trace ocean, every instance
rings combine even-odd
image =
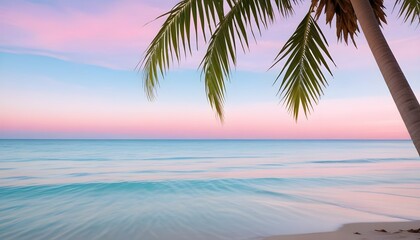
[[[257,240],[272,235],[330,231],[345,223],[358,222],[420,220],[420,160],[411,141],[307,140],[0,140],[0,240],[88,239],[197,240]]]

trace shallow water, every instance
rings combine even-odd
[[[0,140],[0,239],[172,239],[177,240],[192,239],[201,240],[260,239],[265,236],[331,230],[344,223],[366,221],[420,220],[420,159],[410,141],[333,141],[207,140]]]

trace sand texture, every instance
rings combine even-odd
[[[296,235],[279,236],[275,236],[264,239],[267,240],[398,240],[420,240],[420,221],[413,221],[411,222],[396,222],[374,223],[360,223],[346,224],[334,232],[316,233]]]

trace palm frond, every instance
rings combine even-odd
[[[230,9],[225,16],[220,22],[213,34],[210,40],[208,48],[204,58],[201,64],[205,80],[206,92],[210,104],[215,110],[221,120],[223,120],[223,104],[225,96],[225,79],[230,77],[231,64],[236,65],[236,56],[237,46],[239,43],[244,51],[249,48],[249,38],[247,29],[250,29],[253,35],[252,27],[255,26],[260,34],[262,27],[267,28],[270,22],[274,21],[275,15],[275,9],[270,0],[227,0]],[[292,13],[292,6],[290,0],[276,0],[275,4],[279,12],[284,16],[288,15]]]
[[[403,18],[405,22],[410,21],[410,25],[411,24],[415,23],[420,24],[420,0],[397,0],[394,6],[395,9],[396,5],[400,5],[400,9],[398,15]]]
[[[323,89],[328,84],[321,68],[323,66],[332,75],[331,71],[327,63],[326,57],[334,64],[335,64],[327,49],[328,44],[321,30],[309,11],[293,34],[288,40],[278,54],[272,67],[287,57],[285,64],[278,76],[276,81],[284,74],[278,93],[285,102],[286,106],[295,119],[297,121],[300,109],[303,109],[306,117],[313,107],[313,103],[318,103],[320,97],[323,93]]]
[[[159,76],[164,76],[165,72],[169,69],[170,65],[176,58],[178,62],[183,54],[191,53],[191,26],[194,26],[195,35],[197,45],[199,30],[199,26],[202,30],[202,34],[206,39],[206,26],[212,32],[211,26],[215,26],[224,17],[223,6],[223,0],[214,0],[210,1],[202,0],[183,0],[177,4],[168,12],[159,17],[167,17],[159,31],[147,49],[144,57],[140,65],[140,69],[143,70],[143,78],[145,91],[149,99],[153,99],[155,94],[155,89],[158,85]]]

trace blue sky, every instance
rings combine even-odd
[[[226,121],[221,124],[207,102],[198,67],[204,48],[174,67],[161,82],[156,102],[148,102],[142,87],[141,73],[136,72],[134,68],[162,22],[157,21],[144,25],[169,8],[176,1],[165,1],[158,4],[154,1],[45,1],[18,1],[0,1],[0,9],[4,16],[0,20],[0,134],[1,138],[408,138],[407,133],[362,34],[357,38],[358,48],[336,41],[335,31],[324,25],[323,16],[319,21],[330,43],[330,50],[337,65],[333,72],[334,78],[329,77],[329,85],[320,103],[306,120],[303,116],[296,124],[276,95],[278,84],[272,85],[280,67],[267,71],[278,51],[296,27],[307,8],[304,4],[292,19],[281,20],[257,38],[258,44],[251,44],[251,52],[240,55],[236,70],[227,86]],[[389,24],[384,26],[384,33],[416,95],[419,96],[420,37],[417,28],[404,23],[391,12],[392,6],[387,5]]]

